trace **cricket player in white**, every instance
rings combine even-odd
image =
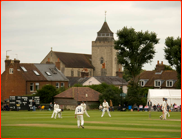
[[[84,112],[83,108],[79,102],[78,105],[75,110],[75,119],[77,116],[77,125],[79,129],[80,127],[80,120],[81,122],[81,127],[84,128],[83,124],[84,126],[84,121],[83,116]]]
[[[162,119],[163,117],[163,120],[166,120],[166,115],[167,107],[166,102],[164,97],[163,100],[162,107],[163,113],[164,114],[160,116],[161,121]]]
[[[170,115],[168,111],[167,110],[166,108],[166,116],[168,115],[169,118],[170,116]],[[166,107],[167,107],[167,98],[165,99],[166,103]]]
[[[86,103],[85,105],[84,101],[82,101],[81,106],[83,107],[84,113],[88,116],[86,117],[90,117],[87,112],[86,107]]]
[[[111,116],[109,111],[109,107],[108,102],[106,102],[105,98],[103,104],[103,109],[101,117],[103,117],[105,113],[106,109],[110,118]]]
[[[56,120],[57,114],[59,118],[63,118],[60,116],[62,115],[61,110],[60,108],[59,110],[59,104],[54,103],[56,104],[54,104],[54,109],[53,113],[51,117],[52,119],[54,117]]]

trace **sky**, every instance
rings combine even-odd
[[[149,70],[153,70],[157,64],[157,60],[162,61],[164,64],[169,65],[168,61],[165,59],[164,55],[165,39],[169,36],[173,36],[176,40],[177,36],[181,37],[181,1],[145,1],[147,2],[139,1],[75,1],[22,1],[1,1],[1,74],[5,69],[5,65],[4,61],[6,57],[6,50],[11,59],[15,58],[20,60],[20,63],[40,63],[49,52],[52,46],[53,51],[91,54],[92,47],[91,43],[97,38],[97,33],[101,28],[105,20],[105,11],[107,11],[106,16],[106,20],[111,30],[114,34],[114,39],[117,40],[116,32],[124,27],[133,28],[137,31],[144,31],[155,32],[160,40],[159,44],[155,45],[156,54],[152,62],[144,65],[142,69]]]

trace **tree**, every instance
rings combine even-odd
[[[181,38],[179,37],[177,37],[177,39],[172,38],[174,37],[168,37],[165,39],[165,43],[166,47],[164,49],[165,53],[165,57],[168,61],[171,66],[174,66],[178,74],[178,81],[177,88],[181,88]]]
[[[53,97],[59,93],[58,91],[54,86],[50,85],[46,85],[41,88],[43,89],[38,90],[36,94],[34,95],[39,96],[40,96],[40,99],[41,103],[48,103],[53,102],[54,98]]]
[[[115,49],[118,50],[117,59],[118,57],[118,63],[122,64],[128,71],[134,81],[136,77],[140,72],[144,64],[148,63],[149,61],[150,63],[153,58],[155,53],[154,45],[158,43],[159,42],[159,38],[158,40],[156,33],[153,32],[149,33],[148,31],[144,32],[141,31],[137,32],[132,28],[129,28],[125,27],[121,30],[117,31],[118,40],[115,41]]]

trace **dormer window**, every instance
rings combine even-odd
[[[140,86],[143,87],[144,87],[145,83],[144,80],[141,80],[140,82]]]
[[[161,81],[159,80],[155,80],[154,83],[154,87],[160,87],[161,85]]]
[[[166,87],[173,87],[173,81],[171,80],[167,80],[166,83]]]
[[[21,66],[21,68],[24,72],[28,72],[27,71],[24,66]]]
[[[48,72],[44,72],[49,76],[51,76],[50,72],[46,71]]]

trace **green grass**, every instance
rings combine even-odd
[[[4,138],[181,138],[181,112],[170,112],[171,116],[166,120],[160,120],[159,117],[162,113],[160,112],[152,112],[152,117],[150,120],[148,117],[148,112],[119,112],[117,111],[111,112],[112,117],[109,117],[106,111],[105,116],[101,118],[101,111],[87,111],[91,117],[89,118],[84,115],[84,119],[85,123],[84,125],[85,129],[77,129],[77,121],[74,117],[74,111],[64,111],[62,115],[64,115],[62,119],[56,118],[58,119],[51,119],[52,111],[38,111],[34,112],[30,111],[1,111],[1,137]]]

